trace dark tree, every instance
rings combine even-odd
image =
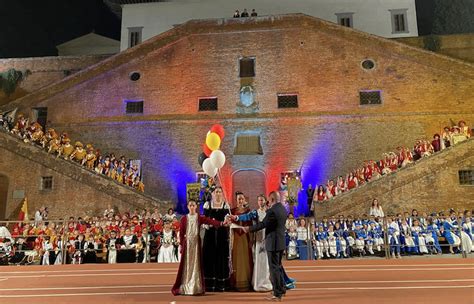
[[[465,33],[474,33],[474,0],[416,0],[417,19],[419,35],[439,35]]]

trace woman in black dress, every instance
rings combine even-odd
[[[203,261],[204,275],[206,291],[212,292],[216,292],[229,290],[230,285],[229,252],[229,227],[217,227],[209,226],[205,232],[203,244]],[[224,221],[226,215],[230,214],[230,208],[227,202],[224,201],[223,192],[221,187],[217,187],[212,194],[212,202],[205,202],[203,210],[205,216],[218,221]]]

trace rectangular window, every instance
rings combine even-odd
[[[339,25],[352,28],[353,26],[353,13],[336,13],[337,18],[337,22]]]
[[[278,94],[277,96],[278,108],[298,108],[298,95],[294,94]]]
[[[460,185],[474,185],[474,170],[459,170],[459,181]]]
[[[209,98],[199,98],[199,111],[217,111],[218,109],[218,101],[217,97],[211,97]]]
[[[359,92],[360,98],[360,105],[378,105],[382,104],[381,95],[381,91],[361,91]]]
[[[43,176],[41,179],[41,190],[52,190],[53,182],[53,177],[51,176]]]
[[[130,27],[132,28],[128,28],[129,32],[128,47],[130,48],[135,46],[141,43],[142,41],[142,31],[143,27]]]
[[[239,73],[240,77],[255,77],[255,58],[253,57],[244,57],[239,60],[240,66]]]
[[[407,9],[399,9],[395,10],[390,10],[391,14],[392,32],[393,33],[408,33],[407,13]]]
[[[143,101],[125,101],[126,103],[126,114],[132,114],[143,113]]]
[[[263,150],[260,141],[260,135],[256,134],[239,134],[236,136],[236,140],[234,150],[234,155],[263,155]]]

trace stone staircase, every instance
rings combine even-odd
[[[406,211],[411,212],[413,208],[421,212],[428,212],[445,210],[452,208],[461,210],[474,208],[474,185],[460,185],[459,178],[459,170],[474,170],[474,137],[468,140],[415,162],[392,173],[337,196],[330,200],[315,207],[316,219],[324,216],[351,215],[355,216],[369,213],[369,209],[373,199],[377,198],[381,204],[386,215]]]
[[[26,143],[14,136],[1,130],[0,135],[0,174],[6,175],[10,179],[11,193],[16,189],[26,189],[29,204],[36,206],[49,206],[54,215],[54,209],[60,210],[56,216],[67,216],[72,207],[82,214],[98,215],[93,210],[102,210],[110,203],[121,211],[137,208],[158,208],[163,211],[172,206],[171,202],[164,202],[146,194],[139,192],[132,188],[121,184],[103,175],[98,174],[83,167],[76,163],[59,158],[48,153],[39,147],[30,143]],[[56,181],[56,186],[50,192],[39,189],[37,182],[45,175],[52,175]],[[6,210],[6,215],[12,214],[20,202],[11,197],[9,198]],[[55,208],[55,201],[61,198],[68,197],[67,208]],[[36,185],[29,185],[32,179]],[[91,201],[96,204],[87,203]]]

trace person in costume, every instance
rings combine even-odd
[[[324,253],[328,258],[330,257],[329,253],[328,234],[325,230],[323,225],[321,222],[318,226],[318,228],[314,233],[313,244],[316,254],[317,259],[321,259],[324,258]]]
[[[466,125],[465,121],[461,120],[462,121],[459,121],[458,125],[460,132],[460,134],[464,135],[466,138],[470,138],[472,134],[471,134],[472,132],[470,128]]]
[[[203,246],[203,265],[206,291],[225,291],[230,289],[230,271],[229,230],[227,227],[223,227],[207,226],[204,237]],[[205,216],[218,221],[224,221],[226,216],[230,213],[230,208],[228,203],[224,199],[222,187],[216,187],[213,192],[211,202],[206,202],[203,207],[203,212]]]
[[[206,289],[204,276],[202,255],[201,250],[200,227],[205,224],[217,228],[222,227],[224,223],[198,214],[197,211],[197,203],[193,200],[189,200],[187,206],[189,211],[188,215],[182,217],[180,223],[180,230],[179,234],[181,247],[181,259],[175,283],[172,288],[173,295],[200,295],[204,294]]]
[[[374,198],[371,206],[369,212],[369,214],[374,216],[377,217],[382,218],[384,217],[384,213],[382,207],[379,203],[377,199],[375,198]]]
[[[133,235],[130,228],[126,228],[125,231],[124,235],[119,239],[120,241],[120,250],[118,253],[118,263],[135,263],[136,261],[136,249],[135,249],[138,242],[136,235]]]
[[[230,235],[232,242],[232,260],[233,272],[231,276],[231,287],[238,291],[247,291],[251,290],[252,282],[252,274],[253,266],[252,249],[250,235],[245,232],[240,228],[230,230]],[[236,192],[237,207],[233,209],[231,213],[236,216],[238,226],[251,226],[252,222],[251,219],[245,218],[240,219],[238,216],[247,214],[251,210],[247,207],[247,203],[244,194],[241,192]]]
[[[439,238],[438,238],[440,235],[439,228],[431,216],[427,220],[427,225],[424,232],[425,240],[428,248],[428,252],[436,254],[441,254],[442,250],[439,243]]]
[[[144,227],[142,231],[141,235],[139,238],[139,242],[137,246],[138,253],[138,257],[137,259],[138,263],[145,263],[149,262],[150,258],[150,246],[152,239],[152,234],[150,234],[148,228]]]
[[[342,226],[340,221],[339,221],[335,223],[334,228],[334,235],[336,239],[337,257],[339,258],[343,258],[341,257],[347,258],[347,243],[343,226]]]
[[[119,241],[117,237],[117,234],[115,230],[110,231],[110,237],[106,242],[106,246],[107,254],[106,259],[108,264],[113,264],[117,263],[117,249],[118,249],[120,245]]]
[[[265,249],[265,231],[264,229],[255,233],[255,243],[253,251],[253,257],[254,265],[252,277],[252,286],[255,291],[272,291],[272,285],[269,278],[269,271],[267,253]],[[251,221],[260,222],[265,218],[267,207],[267,202],[264,195],[259,195],[257,198],[257,203],[259,208],[248,213],[234,216],[234,220],[245,222]]]
[[[178,261],[175,255],[176,236],[174,232],[171,228],[171,224],[169,221],[165,221],[163,231],[161,235],[161,244],[158,255],[157,262],[160,263],[177,263]]]
[[[93,147],[91,146],[89,147],[88,147],[86,156],[85,157],[85,162],[87,169],[92,170],[94,170],[94,166],[97,158]]]
[[[388,242],[390,246],[390,252],[393,258],[401,258],[400,251],[401,244],[400,237],[400,228],[397,222],[393,221],[392,217],[390,216],[388,217],[387,218],[387,228]]]
[[[471,251],[474,251],[474,226],[470,216],[466,216],[466,214],[465,212],[464,222],[462,226],[462,229],[464,233],[468,236],[471,241],[470,243],[470,247]],[[465,250],[468,252],[470,252],[469,251]],[[469,248],[469,243],[468,246]]]
[[[78,141],[78,142],[75,143],[75,148],[74,152],[70,155],[70,159],[75,161],[82,165],[84,165],[85,164],[87,152],[84,150],[83,145],[82,143]]]
[[[62,143],[59,150],[58,157],[62,157],[65,159],[69,159],[71,155],[74,151],[74,147],[70,144],[70,139],[66,137],[62,141]]]
[[[302,260],[307,260],[308,258],[308,229],[306,226],[306,220],[302,217],[299,222],[299,224],[296,230],[297,232],[297,239],[298,249],[299,259]]]
[[[28,122],[27,118],[26,120],[23,114],[19,114],[17,118],[19,118],[18,119],[15,125],[11,131],[11,133],[12,133],[23,139],[25,135]]]
[[[421,254],[428,253],[428,250],[426,245],[426,241],[423,233],[423,229],[420,225],[419,219],[415,219],[413,222],[413,227],[411,227],[412,234],[415,244],[417,248],[417,252]]]

